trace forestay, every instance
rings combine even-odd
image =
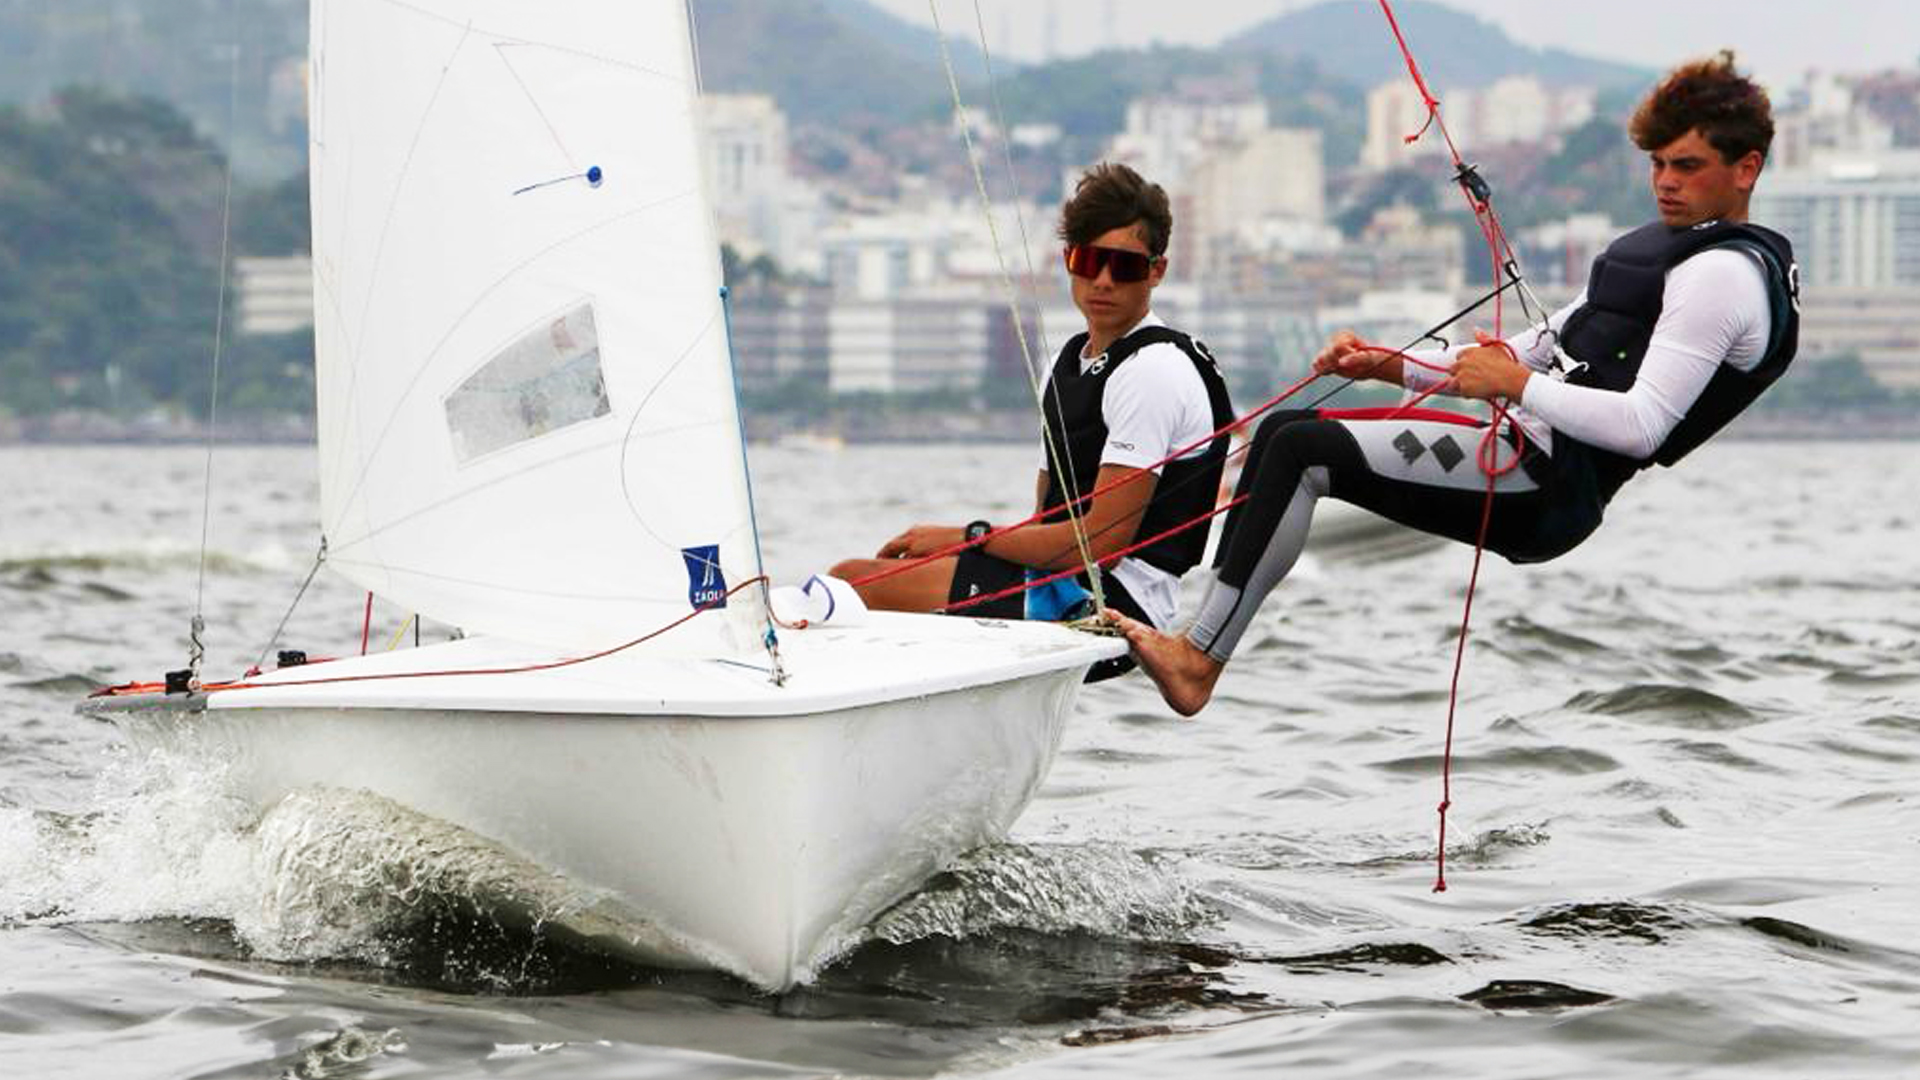
[[[716,241],[702,180],[694,108],[698,88],[682,0],[319,0],[312,6],[312,172],[323,528],[333,568],[387,600],[470,630],[571,647],[618,643],[664,625],[757,572],[726,335]],[[710,652],[723,643],[748,648],[759,603],[756,589],[661,640],[658,647]]]

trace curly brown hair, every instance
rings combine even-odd
[[[1763,88],[1736,70],[1734,52],[1724,49],[1714,57],[1687,63],[1673,70],[1644,99],[1629,122],[1630,137],[1640,149],[1651,152],[1668,145],[1696,128],[1728,165],[1756,151],[1765,159],[1775,132],[1769,99]]]
[[[1170,240],[1173,225],[1169,198],[1162,186],[1145,181],[1136,171],[1124,164],[1104,162],[1088,170],[1077,182],[1074,194],[1063,207],[1058,232],[1060,238],[1071,244],[1087,244],[1113,229],[1137,225],[1149,252],[1155,256],[1164,255]]]

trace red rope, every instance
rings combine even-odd
[[[1116,488],[1131,483],[1221,437],[1244,427],[1255,419],[1279,405],[1322,376],[1316,371],[1297,381],[1255,408],[1187,445],[1174,450],[1158,461],[1101,485],[1086,494],[1055,507],[1046,508],[1018,522],[995,528],[975,539],[960,542],[916,558],[899,560],[899,564],[849,582],[857,588],[884,580],[967,550],[983,546],[992,539],[1042,522],[1044,518],[1065,508],[1075,509]],[[1217,514],[1218,509],[1178,526],[1166,535],[1188,528]],[[1245,452],[1244,446],[1229,453],[1229,458]],[[1111,555],[1096,561],[1104,563]],[[1036,587],[1042,582],[1036,582],[1027,587]]]
[[[1499,463],[1499,432],[1502,424],[1512,425],[1504,403],[1494,402],[1492,417],[1475,458],[1487,479],[1487,488],[1463,610],[1449,692],[1442,769],[1442,797],[1439,805],[1435,892],[1446,892],[1445,859],[1448,813],[1451,806],[1451,764],[1457,713],[1458,695],[1479,569],[1482,563],[1498,479],[1519,465],[1524,455],[1524,441],[1516,425],[1516,451],[1506,464]],[[1516,258],[1492,204],[1489,190],[1460,154],[1441,116],[1439,100],[1431,93],[1394,14],[1390,0],[1378,0],[1428,113],[1427,125],[1405,139],[1408,144],[1418,140],[1429,127],[1438,126],[1456,170],[1456,178],[1487,243],[1492,261],[1492,281],[1499,282],[1505,266]],[[1502,298],[1495,296],[1494,337],[1500,340],[1503,315]],[[1451,380],[1437,384],[1408,404],[1416,404],[1448,384]],[[1518,363],[1512,349],[1503,339],[1496,344]]]
[[[1381,6],[1417,89],[1421,95],[1427,112],[1427,120],[1418,131],[1403,137],[1403,141],[1408,144],[1416,142],[1440,119],[1439,108],[1440,102],[1430,91],[1421,73],[1397,21],[1395,14],[1387,0],[1381,0]],[[1442,121],[1440,129],[1451,151],[1453,146]]]
[[[360,646],[360,655],[365,656],[368,650],[374,597],[373,592],[369,591],[366,598],[365,609],[363,620],[362,638]]]
[[[1099,567],[1111,567],[1127,555],[1228,511],[1246,501],[1248,496],[1239,496],[1190,521],[1181,523],[1143,540],[1139,540],[1098,560]],[[1009,596],[1034,589],[1082,573],[1084,568],[1074,567],[988,594],[974,597],[936,610],[942,613],[951,614]]]
[[[529,673],[558,669],[591,662],[628,650],[662,635],[721,605],[729,598],[747,587],[767,581],[764,576],[756,576],[740,583],[718,598],[655,630],[626,642],[591,654],[543,663],[507,667],[405,672],[343,676],[261,683],[240,683],[218,684],[202,687],[207,693],[257,689],[272,689],[281,687],[445,677],[503,675]]]

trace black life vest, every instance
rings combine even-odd
[[[1578,363],[1566,379],[1571,384],[1623,392],[1633,385],[1663,308],[1666,274],[1682,261],[1710,248],[1731,247],[1750,253],[1762,265],[1767,284],[1771,321],[1767,350],[1752,370],[1742,371],[1722,362],[1701,394],[1650,458],[1636,459],[1595,448],[1556,431],[1553,455],[1558,460],[1564,452],[1590,459],[1600,501],[1604,503],[1639,470],[1656,462],[1669,467],[1726,425],[1780,377],[1796,354],[1798,319],[1798,271],[1790,242],[1778,233],[1757,225],[1715,221],[1678,229],[1657,221],[1620,237],[1594,260],[1584,303],[1565,321],[1558,338],[1565,353]]]
[[[1068,500],[1093,492],[1108,436],[1104,415],[1104,394],[1108,380],[1127,359],[1149,344],[1174,344],[1188,357],[1206,387],[1216,431],[1232,422],[1234,415],[1223,378],[1206,347],[1184,334],[1163,326],[1141,327],[1111,345],[1102,360],[1089,365],[1083,373],[1080,358],[1089,336],[1082,332],[1066,342],[1056,361],[1043,398],[1049,454],[1049,480],[1044,502],[1047,523],[1068,520]],[[1193,521],[1192,525],[1132,553],[1133,557],[1178,577],[1203,559],[1212,518],[1202,518],[1213,510],[1231,436],[1222,433],[1200,455],[1163,464],[1157,484],[1133,537],[1137,542]],[[1076,509],[1084,517],[1091,503],[1080,502]],[[1069,476],[1078,490],[1069,492]],[[1066,477],[1059,463],[1066,463]]]

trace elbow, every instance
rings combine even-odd
[[[1633,433],[1630,446],[1623,451],[1637,460],[1646,460],[1654,456],[1678,424],[1680,416],[1663,414],[1655,418],[1642,418],[1640,422],[1632,426]]]
[[[1613,448],[1617,452],[1635,460],[1649,460],[1657,452],[1665,437],[1664,433],[1656,435],[1649,432],[1641,432],[1623,445]]]
[[[1631,432],[1615,432],[1584,440],[1599,449],[1634,460],[1649,460],[1659,448],[1665,437],[1665,432],[1656,432],[1645,429],[1636,429]]]
[[[1129,528],[1124,530],[1114,529],[1089,537],[1089,549],[1096,564],[1111,568],[1135,541],[1137,529]]]

